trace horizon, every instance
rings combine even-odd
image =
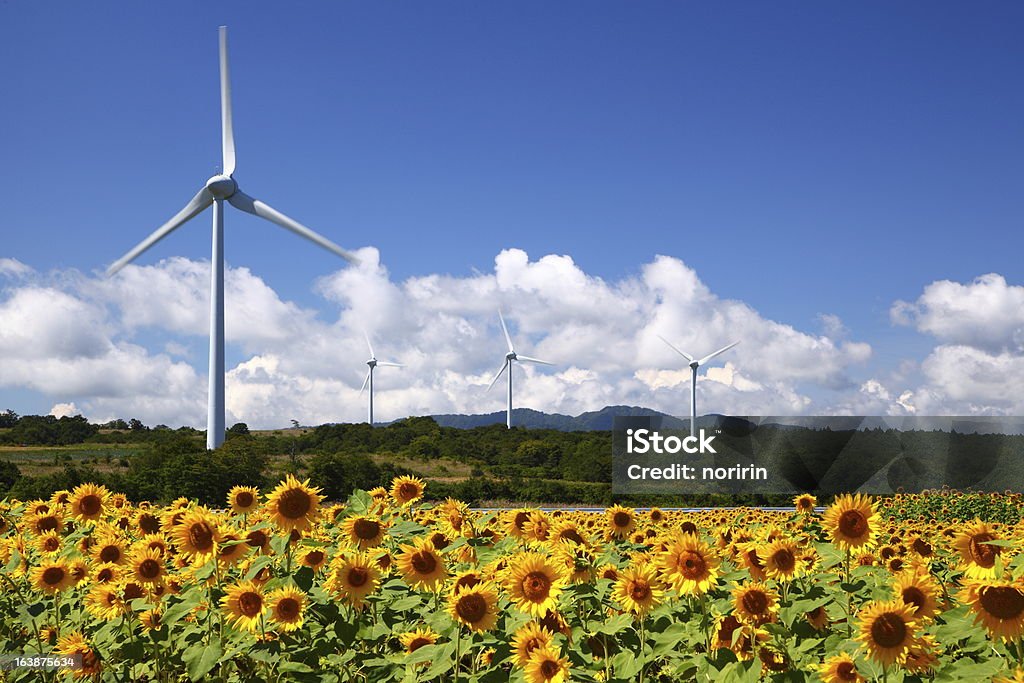
[[[375,375],[375,413],[383,422],[403,415],[491,413],[505,404],[502,391],[483,392],[500,363],[504,347],[496,309],[503,308],[519,351],[557,363],[516,376],[516,407],[572,415],[620,404],[642,405],[675,416],[689,413],[689,371],[656,335],[698,356],[739,338],[743,342],[700,372],[697,411],[730,414],[1024,415],[1024,397],[1011,389],[1024,379],[1024,270],[1016,256],[1024,245],[1017,197],[1024,178],[1023,93],[1014,88],[1024,8],[1008,2],[974,9],[951,3],[837,7],[628,7],[570,2],[555,8],[532,2],[516,7],[314,7],[299,16],[270,4],[242,5],[96,8],[67,3],[58,19],[34,4],[3,7],[1,84],[13,105],[0,112],[2,130],[11,131],[0,172],[4,243],[0,259],[0,406],[21,413],[83,414],[93,422],[135,416],[147,423],[205,425],[210,213],[200,215],[111,280],[100,271],[178,211],[220,164],[217,25],[229,25],[238,175],[245,190],[362,257],[357,268],[235,210],[226,212],[227,423],[356,422],[364,415],[365,328],[381,357],[407,364]]]

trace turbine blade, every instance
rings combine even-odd
[[[371,343],[368,335],[364,329],[364,337],[368,346],[370,354],[371,359],[375,359],[375,354]]]
[[[509,365],[509,361],[507,359],[499,370],[488,386],[486,391],[489,391],[497,381]]]
[[[698,365],[702,365],[714,357],[732,348],[738,344],[741,340],[738,340],[706,356],[698,361]]]
[[[358,258],[329,240],[276,210],[260,200],[255,199],[239,190],[228,198],[229,202],[238,209],[263,218],[295,233],[334,253],[354,265],[358,265]]]
[[[370,377],[370,372],[369,370],[365,378],[359,393],[360,396],[366,388]]]
[[[506,340],[509,352],[514,352],[513,344],[506,325],[504,320],[500,308],[498,311],[502,329]]]
[[[212,204],[215,199],[204,186],[190,201],[184,208],[168,221],[109,267],[106,272],[107,276],[113,275],[173,231],[197,215]]]
[[[227,27],[222,25],[219,30],[220,64],[221,107],[222,119],[222,138],[223,174],[231,176],[235,169],[235,151],[233,135],[233,129],[227,43]]]
[[[525,361],[534,363],[547,365],[552,366],[556,364],[550,362],[518,354],[517,353],[516,359],[521,361]]]
[[[667,345],[688,361],[693,363],[694,358],[688,354],[678,348],[672,344],[666,339],[660,335],[656,335],[660,339]]]
[[[377,361],[377,366],[400,367],[405,367],[405,365],[403,364],[393,362]]]

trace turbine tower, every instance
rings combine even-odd
[[[369,389],[368,398],[368,424],[372,427],[374,423],[373,418],[373,375],[374,369],[378,366],[404,367],[402,364],[377,360],[371,343],[368,336],[365,332],[364,334],[370,353],[370,358],[366,362],[368,368],[368,372],[360,391],[360,395],[364,389]]]
[[[504,363],[487,388],[488,392],[497,381],[505,370],[508,369],[507,384],[507,417],[506,422],[507,428],[511,429],[512,425],[513,387],[512,367],[514,362],[519,361],[523,361],[546,365],[553,365],[553,363],[519,354],[514,350],[513,344],[500,309],[498,312],[501,325],[507,344],[508,349]]]
[[[700,359],[696,359],[692,356],[676,347],[663,337],[658,336],[661,340],[671,348],[687,360],[691,369],[691,407],[690,430],[690,435],[696,435],[696,397],[697,375],[698,368],[703,365],[716,356],[734,347],[740,342],[738,340]]]
[[[207,449],[215,449],[223,443],[225,431],[224,364],[224,232],[223,221],[225,200],[238,209],[265,219],[291,231],[334,253],[353,264],[358,262],[355,256],[291,218],[279,212],[265,203],[242,192],[233,176],[235,169],[235,155],[227,49],[227,28],[223,25],[219,29],[220,79],[223,166],[221,173],[211,177],[186,206],[168,221],[108,268],[107,276],[113,275],[168,235],[213,204],[213,223],[212,236],[208,414],[207,421]]]

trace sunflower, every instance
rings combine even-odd
[[[616,505],[606,510],[606,515],[608,528],[607,529],[608,536],[614,539],[625,539],[636,527],[635,511],[620,505]]]
[[[1024,633],[1024,582],[1019,579],[1013,581],[993,580],[978,580],[968,581],[965,588],[960,595],[960,599],[970,606],[975,615],[975,622],[984,625],[991,635],[1009,641],[1022,637]]]
[[[301,554],[301,564],[310,568],[316,573],[320,571],[327,563],[329,558],[326,550],[322,547],[313,547],[305,548]]]
[[[161,521],[158,516],[147,510],[143,509],[138,511],[135,516],[135,525],[141,534],[145,535],[156,534],[160,532],[161,528]]]
[[[53,594],[63,591],[72,585],[73,579],[69,566],[62,560],[51,560],[47,559],[31,571],[31,580],[36,589],[42,592]]]
[[[566,576],[563,568],[543,554],[531,552],[525,552],[517,555],[510,560],[509,567],[505,578],[510,600],[521,610],[535,617],[543,617],[547,611],[555,609],[558,597],[566,582]]]
[[[525,537],[525,527],[526,523],[529,519],[530,511],[526,509],[520,509],[507,512],[506,523],[506,533],[514,538],[521,539]]]
[[[1016,668],[1012,677],[1007,677],[1001,676],[993,679],[993,683],[1024,683],[1024,668]]]
[[[77,585],[89,577],[89,565],[85,560],[79,557],[71,559],[68,563],[69,569],[72,579],[73,585]]]
[[[259,502],[259,490],[253,487],[235,486],[227,493],[227,503],[236,514],[247,514],[252,512],[258,508]]]
[[[429,629],[416,629],[412,631],[403,633],[399,635],[399,640],[406,649],[406,654],[411,654],[420,648],[427,645],[432,645],[437,642],[438,634]]]
[[[380,583],[381,573],[375,562],[364,553],[338,556],[332,564],[326,584],[327,588],[340,598],[356,608],[361,609],[367,596],[376,591]]]
[[[98,619],[108,621],[118,618],[126,611],[118,584],[109,583],[94,584],[84,598],[85,610]]]
[[[776,620],[778,607],[778,597],[776,593],[763,583],[749,583],[745,585],[738,585],[732,591],[735,612],[740,620],[756,627]]]
[[[160,553],[155,550],[142,550],[131,556],[128,563],[131,568],[134,579],[140,583],[148,585],[153,585],[161,582],[166,572],[164,561]]]
[[[657,570],[651,563],[637,567],[631,567],[624,570],[620,573],[612,593],[612,597],[627,610],[640,617],[645,615],[662,601],[664,594],[657,574]]]
[[[528,683],[564,683],[569,680],[570,675],[568,658],[559,658],[559,653],[550,646],[535,649],[531,652],[529,660],[524,667],[525,678]]]
[[[70,514],[77,520],[82,522],[99,520],[103,515],[105,504],[110,494],[105,487],[89,483],[78,485],[72,492],[68,504]]]
[[[757,550],[757,556],[764,568],[764,572],[767,577],[780,582],[788,582],[800,575],[802,568],[799,558],[799,548],[796,543],[785,539],[779,539]]]
[[[757,543],[751,541],[742,543],[734,544],[740,564],[747,569],[751,577],[756,581],[763,581],[767,579],[764,566],[758,555],[759,547]]]
[[[693,534],[678,533],[658,557],[663,576],[679,594],[683,595],[704,593],[710,589],[717,579],[720,560],[714,550]]]
[[[920,570],[912,569],[897,576],[894,586],[895,595],[905,603],[913,605],[916,609],[915,618],[924,621],[932,619],[938,613],[938,600],[940,588],[928,573]]]
[[[26,525],[32,532],[38,535],[50,531],[54,531],[60,533],[64,528],[63,516],[58,512],[54,511],[42,512],[44,513],[32,514],[26,512],[23,517]]]
[[[50,555],[58,553],[61,549],[62,545],[62,538],[54,531],[50,530],[38,536],[35,541],[36,548],[41,554]]]
[[[871,547],[876,543],[877,529],[875,523],[877,511],[870,498],[859,493],[854,495],[846,494],[837,497],[834,503],[826,509],[822,522],[832,540],[840,549],[848,551]]]
[[[524,667],[529,661],[531,653],[537,649],[544,649],[553,647],[553,634],[540,626],[535,622],[531,621],[517,630],[513,636],[510,644],[513,651],[513,661],[516,666]]]
[[[170,534],[182,556],[186,559],[198,564],[204,563],[215,555],[221,537],[220,530],[212,513],[200,506],[184,513],[178,524],[171,528]]]
[[[310,487],[308,479],[301,482],[290,474],[269,494],[266,506],[267,512],[280,529],[290,532],[294,530],[305,531],[318,519],[320,502],[322,498],[319,489]]]
[[[584,545],[564,544],[557,544],[554,555],[559,561],[563,563],[568,573],[568,581],[573,584],[592,582],[596,567],[596,555]]]
[[[228,621],[238,628],[252,632],[258,631],[261,626],[263,616],[267,609],[267,600],[260,586],[251,581],[242,581],[227,588],[227,593],[221,600],[221,607]]]
[[[977,579],[996,578],[995,564],[1001,553],[1002,547],[988,542],[1001,540],[994,528],[985,522],[976,519],[964,526],[954,538],[953,545],[959,554],[964,566],[964,572],[968,578]]]
[[[597,568],[596,572],[598,579],[607,579],[613,581],[617,581],[619,576],[619,569],[613,564],[607,563]]]
[[[348,537],[351,544],[363,550],[379,546],[383,541],[387,527],[382,521],[374,517],[359,515],[352,515],[344,520],[341,525],[341,529]]]
[[[792,500],[795,507],[796,512],[807,515],[813,513],[817,503],[816,497],[810,494],[805,493],[797,496]]]
[[[302,626],[304,619],[304,610],[306,602],[306,595],[292,586],[284,586],[269,593],[266,597],[269,613],[269,620],[276,625],[277,629],[286,632],[296,630]]]
[[[551,530],[551,523],[547,515],[542,510],[533,510],[528,513],[527,519],[523,526],[523,538],[528,541],[541,542],[548,540]]]
[[[576,545],[589,546],[590,544],[585,531],[581,529],[577,523],[571,520],[564,520],[557,522],[547,536],[555,543],[576,544]]]
[[[470,630],[479,632],[488,631],[494,628],[497,618],[497,605],[498,595],[491,584],[486,582],[470,587],[462,587],[452,592],[448,602],[449,612],[454,620],[467,626]]]
[[[157,631],[161,629],[163,625],[162,618],[162,611],[159,607],[153,609],[147,610],[139,614],[139,620],[146,630],[151,631]]]
[[[848,653],[841,653],[831,657],[818,667],[818,671],[824,683],[866,683],[867,679],[860,673],[853,658]]]
[[[98,654],[80,631],[73,631],[58,640],[56,654],[77,658],[80,663],[79,667],[71,670],[74,678],[87,678],[97,676],[101,670],[101,662]]]
[[[412,544],[400,546],[402,552],[397,558],[396,564],[404,580],[413,588],[432,591],[437,590],[444,581],[447,575],[447,570],[445,561],[438,552],[430,540],[421,537],[414,540]]]
[[[916,674],[927,674],[935,670],[938,664],[938,645],[931,635],[922,635],[911,645],[903,665],[904,669],[909,673]]]
[[[167,541],[162,534],[148,534],[133,543],[131,547],[131,552],[138,552],[141,550],[153,550],[159,553],[163,557],[167,557],[169,553]]]
[[[804,617],[808,624],[816,631],[822,631],[828,626],[829,620],[827,612],[823,606],[819,606],[809,611],[804,613]]]
[[[855,639],[863,643],[867,650],[868,656],[886,668],[895,663],[900,664],[904,661],[917,636],[918,625],[914,618],[915,607],[905,604],[901,599],[887,602],[876,601],[865,604],[858,615],[859,623],[859,633]]]
[[[451,590],[452,594],[463,588],[471,588],[485,581],[480,571],[473,569],[468,569],[457,574],[454,578]]]
[[[410,505],[421,498],[424,494],[425,486],[424,482],[419,478],[407,476],[393,478],[390,494],[396,505],[401,506],[405,506]]]

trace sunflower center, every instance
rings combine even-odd
[[[48,552],[54,552],[59,549],[60,545],[59,539],[50,537],[45,539],[44,544],[44,550]]]
[[[433,554],[429,552],[419,551],[412,556],[411,560],[411,564],[416,573],[423,575],[430,575],[437,569],[437,561]]]
[[[305,555],[305,561],[307,564],[312,566],[321,564],[324,561],[325,557],[323,552],[319,550],[313,550]]]
[[[684,521],[680,526],[682,533],[686,534],[697,535],[698,530],[696,525],[690,521]]]
[[[914,540],[912,546],[913,550],[919,555],[923,557],[929,557],[932,553],[931,545],[919,538]]]
[[[262,548],[267,544],[268,540],[267,535],[261,530],[253,530],[247,534],[246,540],[249,546],[255,548]]]
[[[980,603],[987,612],[1001,620],[1009,620],[1017,618],[1024,612],[1024,593],[1012,586],[990,586],[982,588],[980,595]]]
[[[746,552],[746,557],[749,563],[754,567],[759,569],[763,569],[763,565],[758,557],[756,549],[751,549]]]
[[[468,574],[460,577],[456,582],[454,587],[456,591],[460,588],[472,588],[480,583],[480,578],[474,574]]]
[[[571,541],[577,544],[581,545],[585,544],[580,534],[576,530],[572,529],[567,529],[562,531],[559,535],[560,539]]]
[[[518,530],[522,531],[524,525],[529,518],[529,514],[525,512],[520,512],[515,515],[514,521],[514,525]]]
[[[258,593],[251,591],[244,591],[238,598],[239,611],[246,617],[252,618],[258,615],[262,611],[263,603],[262,597]]]
[[[484,597],[477,593],[472,593],[461,596],[456,603],[456,611],[460,618],[469,623],[474,624],[484,619],[487,613],[487,603]]]
[[[60,584],[65,579],[66,573],[64,569],[58,566],[51,566],[44,570],[42,577],[44,583],[50,586],[54,586]]]
[[[213,529],[205,522],[202,521],[191,524],[189,528],[188,533],[189,542],[196,551],[203,552],[211,549],[213,545]]]
[[[870,630],[873,642],[883,648],[892,648],[904,643],[907,633],[906,624],[898,614],[889,612],[881,615],[872,622]]]
[[[685,551],[679,555],[678,567],[684,577],[691,580],[703,577],[706,567],[705,559],[700,554],[690,551]]]
[[[134,582],[128,582],[124,587],[123,599],[126,602],[143,597],[146,594],[141,585]]]
[[[867,532],[868,528],[868,524],[867,519],[863,513],[858,510],[848,510],[843,512],[838,521],[838,528],[841,533],[847,537],[852,538],[859,538]]]
[[[286,491],[280,496],[278,504],[278,511],[283,517],[294,520],[305,517],[312,507],[312,502],[308,494],[300,489],[294,488]]]
[[[109,568],[103,568],[97,573],[96,578],[97,583],[106,583],[112,580],[114,575],[112,570]]]
[[[147,513],[140,516],[137,521],[138,526],[144,534],[153,534],[158,532],[160,528],[160,521],[153,515]]]
[[[158,577],[161,572],[161,567],[159,562],[151,558],[147,558],[138,565],[138,572],[140,576],[146,579],[153,579]]]
[[[291,621],[296,619],[300,610],[299,601],[291,597],[284,597],[279,600],[276,606],[276,612],[279,618],[285,621]]]
[[[243,508],[247,508],[253,505],[254,501],[254,497],[252,493],[248,491],[241,491],[236,494],[235,499],[236,505]]]
[[[732,615],[729,615],[722,620],[719,627],[718,636],[718,640],[731,645],[733,633],[740,627],[740,623],[736,617]]]
[[[845,661],[839,663],[835,670],[835,672],[840,681],[854,681],[858,680],[858,673],[855,664],[856,663]]]
[[[86,516],[92,516],[98,514],[102,507],[102,501],[100,497],[95,494],[87,494],[80,499],[78,506],[79,512]]]
[[[102,562],[117,563],[121,557],[121,552],[120,548],[114,545],[107,545],[99,552],[99,557]]]
[[[400,500],[409,501],[414,499],[419,496],[419,489],[416,484],[409,482],[405,482],[400,485],[398,491]]]
[[[415,651],[424,646],[432,644],[430,640],[426,638],[420,637],[416,637],[409,643],[408,648],[408,652],[411,653]]]
[[[551,585],[551,581],[544,572],[531,572],[523,579],[522,584],[524,595],[528,600],[535,601],[539,601],[548,598]]]
[[[361,518],[355,521],[353,528],[355,535],[362,540],[372,540],[376,538],[380,532],[380,525],[378,521]]]
[[[59,529],[59,521],[55,516],[49,515],[38,519],[35,526],[38,532],[55,531]]]
[[[613,524],[617,527],[621,528],[628,527],[631,521],[631,518],[629,514],[625,512],[620,511],[613,514]]]
[[[658,522],[662,521],[663,517],[660,511],[655,510],[650,513],[650,517],[653,522]]]
[[[369,574],[365,568],[359,567],[353,567],[349,569],[347,579],[349,584],[355,587],[360,587],[366,584],[369,579]]]
[[[652,594],[651,587],[645,582],[636,581],[632,583],[630,590],[631,597],[634,601],[641,602],[645,601],[650,598]]]
[[[769,602],[767,596],[764,592],[757,590],[748,590],[743,596],[741,601],[743,606],[746,611],[753,615],[762,615],[767,611]]]
[[[792,572],[796,564],[796,559],[791,550],[783,548],[776,551],[772,556],[772,560],[779,571],[786,573]]]
[[[560,669],[558,662],[547,658],[540,666],[540,670],[545,679],[552,679],[555,675],[559,673]]]
[[[999,548],[986,542],[996,539],[993,535],[986,533],[980,533],[971,537],[969,544],[969,549],[971,556],[975,563],[984,568],[990,568],[994,566],[996,557],[999,553]]]

